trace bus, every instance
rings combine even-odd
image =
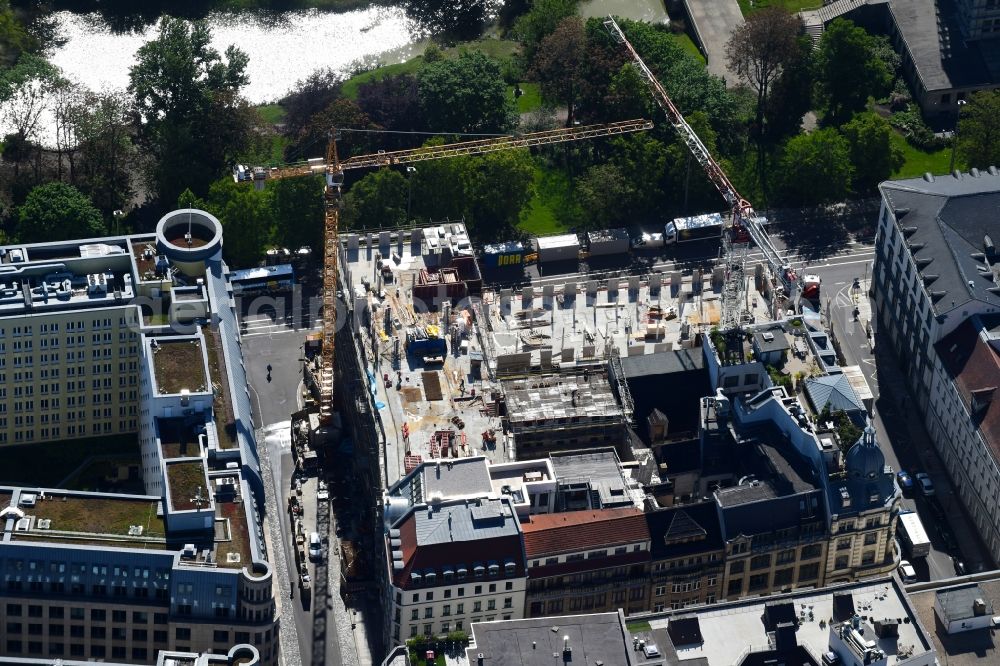
[[[291,290],[295,282],[293,267],[289,264],[277,265],[233,271],[230,276],[234,296],[243,296],[281,293]]]

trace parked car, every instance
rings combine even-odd
[[[310,559],[317,560],[322,557],[322,543],[319,534],[316,532],[312,532],[309,536],[309,543],[308,550]]]
[[[966,566],[962,560],[955,557],[953,557],[953,564],[955,571],[956,575],[963,576],[967,574]]]
[[[935,495],[935,488],[928,474],[926,473],[917,473],[915,476],[916,481],[920,488],[921,493],[926,497],[929,497]]]
[[[905,560],[901,560],[898,567],[900,577],[905,584],[913,583],[917,581],[917,575],[915,569],[909,561]]]
[[[902,470],[897,473],[897,480],[901,490],[905,494],[906,494],[912,491],[914,484],[913,479],[906,470]]]

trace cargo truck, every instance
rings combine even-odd
[[[927,533],[917,513],[912,511],[900,512],[897,524],[897,532],[902,546],[911,559],[926,557],[930,551],[931,543]]]
[[[721,237],[723,226],[723,217],[719,212],[688,217],[680,217],[666,223],[664,231],[664,242],[668,245],[712,238],[717,239]]]

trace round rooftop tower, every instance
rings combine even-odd
[[[877,443],[875,430],[870,419],[862,435],[854,445],[846,453],[845,466],[849,479],[876,479],[882,474],[885,466],[885,457]]]
[[[215,217],[206,211],[195,209],[179,209],[163,216],[159,221],[156,228],[157,248],[159,253],[164,255],[187,275],[198,275],[204,273],[204,262],[218,253],[222,247],[222,225]]]

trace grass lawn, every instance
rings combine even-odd
[[[23,484],[45,488],[54,488],[89,457],[93,455],[139,455],[138,436],[126,434],[50,442],[44,442],[12,446],[0,446],[0,484]]]
[[[345,97],[353,100],[357,99],[359,88],[361,84],[382,79],[390,75],[397,75],[407,73],[415,73],[422,67],[424,61],[422,56],[417,56],[405,62],[381,67],[355,75],[343,83],[342,90]]]
[[[286,113],[283,107],[278,104],[269,104],[256,107],[258,112],[266,123],[271,124],[276,124],[283,121]]]
[[[903,151],[905,161],[902,167],[893,174],[893,178],[906,178],[919,177],[928,172],[937,175],[947,174],[951,156],[951,149],[947,147],[933,152],[922,151],[909,144],[901,134],[893,133],[892,142]]]
[[[635,622],[627,623],[627,628],[629,632],[646,632],[651,631],[651,625],[646,621],[637,621]]]
[[[671,32],[671,37],[699,60],[703,65],[707,62],[698,47],[686,33],[676,34]]]
[[[143,536],[158,537],[164,536],[165,530],[162,518],[157,517],[157,502],[139,500],[107,499],[88,497],[65,497],[56,496],[39,503],[31,512],[37,517],[51,519],[51,530],[104,534],[126,535],[131,525],[142,525],[144,529]]]
[[[771,6],[780,6],[793,13],[804,10],[808,10],[817,9],[823,6],[822,0],[738,0],[739,5],[744,16],[747,16],[755,11]]]
[[[548,235],[563,232],[568,228],[557,216],[557,212],[566,210],[572,200],[572,185],[567,175],[561,170],[536,167],[533,181],[534,193],[518,225],[519,229],[530,235]]]
[[[171,463],[166,466],[170,492],[170,499],[172,507],[176,510],[187,510],[197,508],[195,498],[200,490],[203,501],[201,508],[206,508],[210,496],[208,489],[203,462],[191,462]]]
[[[527,82],[522,82],[519,84],[523,94],[517,100],[517,107],[518,113],[526,113],[537,109],[542,106],[542,101],[539,84]],[[514,86],[508,86],[508,95],[513,96]]]
[[[195,392],[205,390],[205,373],[200,341],[193,340],[181,340],[183,341],[162,342],[154,352],[153,360],[155,381],[159,393],[168,394],[179,393],[183,388]]]

